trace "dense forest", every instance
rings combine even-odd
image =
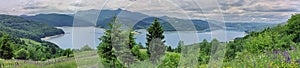
[[[15,37],[22,38],[26,38],[31,39],[37,41],[41,41],[41,39],[39,39],[47,36],[51,36],[60,34],[64,34],[64,32],[60,29],[58,29],[53,26],[49,26],[49,25],[38,22],[27,20],[21,17],[16,16],[4,15],[0,15],[0,31],[5,32],[10,35],[11,35]]]
[[[41,38],[48,36],[51,36],[60,34],[64,34],[64,32],[60,29],[58,29],[52,26],[50,26],[46,24],[41,23],[27,20],[21,17],[16,16],[4,15],[0,15],[0,58],[5,59],[20,59],[25,60],[42,61],[53,58],[61,57],[62,56],[66,56],[72,53],[71,51],[61,49],[60,47],[53,43],[41,40]]]

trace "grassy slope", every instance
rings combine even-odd
[[[36,68],[68,68],[78,68],[76,67],[83,68],[98,67],[100,68],[104,66],[100,63],[100,61],[98,55],[96,51],[83,51],[85,52],[81,52],[75,53],[75,57],[73,58],[67,58],[68,59],[72,59],[66,61],[54,63],[46,65],[43,65],[43,63],[45,63],[53,61],[62,60],[67,59],[65,58],[67,57],[63,57],[51,59],[44,61],[38,61],[38,63],[37,64],[31,63],[36,61],[33,61],[30,63],[14,60],[4,60],[4,64],[5,66],[4,68]],[[154,65],[148,63],[149,61],[145,60],[145,61],[138,62],[142,64],[138,64],[137,62],[138,65],[133,67],[142,66],[146,66],[151,67]],[[142,49],[140,50],[142,53],[144,58],[149,58],[147,54],[146,53],[146,49]],[[176,54],[172,52],[171,52],[167,52],[166,54]],[[31,40],[22,39],[22,40],[29,41]],[[146,63],[147,63],[149,64],[143,64]],[[179,54],[179,53],[175,53],[177,54]],[[39,43],[34,43],[37,44]],[[21,65],[16,65],[19,64]]]
[[[96,51],[83,51],[85,52],[81,52],[75,53],[75,57],[71,58],[62,57],[58,58],[51,59],[44,61],[36,61],[38,62],[37,64],[24,62],[15,60],[4,60],[4,63],[5,67],[3,68],[16,68],[14,67],[19,68],[42,68],[40,67],[45,68],[78,68],[76,67],[83,68],[98,67],[102,67],[99,60],[96,59],[99,59],[98,55]],[[60,60],[66,60],[62,62],[52,63],[48,65],[42,65],[45,63],[53,61],[57,61]],[[37,62],[35,61],[30,61],[33,62]],[[71,60],[67,60],[65,59],[69,59]],[[19,66],[16,64],[20,64]],[[30,60],[25,60],[28,61]],[[38,44],[37,42],[36,44]]]

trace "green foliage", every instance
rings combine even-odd
[[[297,15],[294,15],[288,20],[287,25],[278,25],[275,27],[271,28],[267,28],[260,32],[252,32],[248,35],[247,35],[243,38],[237,39],[233,41],[228,43],[227,46],[226,57],[227,59],[225,60],[230,60],[235,58],[237,55],[236,53],[240,52],[245,51],[252,53],[263,53],[264,51],[281,50],[289,50],[291,46],[296,45],[294,44],[299,43],[300,36],[299,35],[300,31],[299,33],[300,26],[299,28],[300,23],[299,22],[300,18],[300,14],[295,14]]]
[[[11,59],[13,57],[14,45],[11,40],[11,37],[5,33],[3,33],[1,38],[0,41],[0,58],[9,59]]]
[[[0,34],[0,37],[2,37],[0,41],[0,58],[9,59],[11,59],[16,51],[23,49],[29,52],[30,53],[29,58],[26,58],[22,57],[22,59],[40,60],[44,59],[44,60],[57,57],[62,56],[62,49],[61,49],[56,45],[52,43],[40,40],[42,39],[39,39],[47,36],[51,36],[59,34],[63,34],[64,32],[60,29],[54,28],[56,27],[45,25],[47,24],[42,24],[38,22],[30,21],[20,17],[16,16],[4,15],[0,15],[0,29],[1,33],[3,32],[4,34]]]
[[[25,49],[21,49],[15,52],[16,59],[28,59],[30,57],[30,53],[26,50]]]
[[[134,46],[131,50],[131,51],[135,57],[136,55],[138,59],[143,60],[141,58],[141,54],[139,46]]]
[[[140,57],[141,55],[140,59],[141,61],[145,60],[149,58],[149,54],[148,56],[147,51],[146,49],[140,49],[141,54]]]
[[[1,53],[1,58],[8,59],[12,59],[10,58],[14,57],[18,59],[28,59],[37,61],[41,60],[45,60],[48,59],[62,56],[62,49],[61,49],[56,45],[52,43],[44,41],[38,42],[28,39],[23,39],[16,38],[12,36],[8,35],[5,33],[3,33],[0,41],[1,47],[0,51]]]
[[[84,51],[90,51],[94,50],[87,45],[84,46],[79,50]]]
[[[29,59],[36,61],[44,60],[58,57],[63,56],[64,51],[56,45],[52,43],[44,41],[40,42],[42,43],[38,42],[28,39],[20,39],[26,43],[23,44],[21,44],[25,46],[20,46],[19,48],[15,48],[18,50],[23,48],[28,51],[30,55]]]
[[[148,48],[149,48],[148,52],[150,53],[149,56],[150,54],[150,59],[148,60],[151,60],[153,64],[156,64],[160,61],[162,56],[164,56],[166,48],[165,49],[166,45],[165,47],[163,43],[161,40],[162,39],[155,39],[151,41]]]
[[[167,53],[165,56],[164,60],[163,58],[162,64],[157,67],[159,68],[177,68],[179,65],[180,58],[180,54],[176,53]]]
[[[207,64],[209,60],[211,53],[212,49],[211,51],[212,45],[212,43],[210,43],[205,39],[199,44],[200,46],[200,50],[199,54],[200,52],[199,56],[198,61],[200,64]],[[218,41],[214,39],[214,43]]]
[[[287,51],[281,50],[271,51],[267,51],[264,53],[259,53],[261,54],[255,53],[255,54],[247,52],[241,52],[238,54],[238,58],[233,60],[229,62],[225,62],[223,65],[223,67],[239,68],[242,67],[259,68],[269,67],[272,68],[298,68],[300,64],[299,56],[300,54],[298,47],[295,47],[295,50]]]
[[[160,25],[160,21],[159,23],[157,19],[158,18],[154,19],[154,21],[152,25],[147,29],[148,33],[147,35],[146,33],[147,38],[146,36],[147,40],[146,44],[147,48],[147,53],[150,55],[151,54],[150,51],[151,46],[154,46],[150,44],[152,43],[150,42],[156,41],[161,42],[160,46],[161,44],[164,45],[164,41],[165,43],[164,38],[163,32],[164,33],[162,26]],[[154,47],[156,47],[155,45]]]
[[[100,38],[98,38],[102,41],[99,45],[98,47],[97,45],[99,55],[100,55],[102,63],[107,67],[111,67],[114,68],[118,67],[122,67],[122,63],[118,61],[120,60],[117,59],[116,53],[115,55],[115,50],[113,44],[118,44],[116,43],[112,43],[115,41],[111,41],[115,38],[113,38],[114,36],[112,35],[114,31],[115,32],[117,31],[112,30],[116,28],[116,25],[113,25],[115,24],[117,20],[116,21],[116,17],[115,16],[113,20],[111,21],[114,23],[109,25],[110,27],[110,29],[105,30],[105,35],[104,35]]]
[[[166,46],[168,52],[174,52],[174,48],[173,50],[171,46]]]
[[[134,37],[134,33],[131,32],[134,30],[130,30],[129,37],[129,44],[128,45],[131,50],[136,44],[135,38]]]
[[[184,42],[183,41],[179,41],[177,47],[177,49],[176,47],[174,51],[178,53],[181,53],[181,49],[183,45],[184,47]]]
[[[291,34],[295,34],[293,35],[296,37],[292,38],[294,42],[300,42],[300,35],[299,37],[300,31],[299,32],[300,28],[300,14],[295,14],[297,15],[292,15],[292,16],[288,21],[287,27],[288,27],[287,33]]]
[[[31,39],[37,41],[41,41],[41,39],[39,39],[47,36],[51,36],[60,34],[64,34],[64,32],[60,29],[55,28],[55,27],[44,24],[37,22],[27,20],[21,17],[16,16],[4,15],[0,15],[0,31],[7,32],[7,34],[11,35],[18,38],[26,38]]]
[[[64,51],[64,55],[68,57],[73,57],[70,55],[74,54],[72,50],[69,48],[68,48]]]

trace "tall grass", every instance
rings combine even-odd
[[[300,48],[296,48],[292,47],[291,50],[278,50],[266,51],[263,53],[255,54],[251,54],[246,52],[240,53],[239,54],[233,61],[225,62],[223,65],[223,67],[243,68],[247,67],[247,68],[251,67],[249,68],[299,68],[300,66]]]

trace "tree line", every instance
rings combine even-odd
[[[116,16],[113,20],[111,25],[110,23],[110,29],[105,30],[105,35],[98,39],[102,41],[97,48],[98,48],[98,52],[104,65],[108,67],[116,68],[121,67],[130,67],[130,63],[131,64],[138,61],[143,61],[148,60],[155,64],[157,61],[161,61],[160,57],[165,56],[165,59],[163,59],[161,65],[159,65],[159,68],[170,67],[184,66],[184,64],[179,64],[180,54],[184,48],[188,52],[193,52],[188,50],[194,50],[185,48],[195,48],[199,49],[198,56],[198,65],[196,65],[200,67],[204,65],[204,66],[208,64],[211,58],[224,58],[223,62],[228,63],[242,59],[243,54],[252,55],[264,55],[265,53],[277,51],[288,51],[293,50],[299,46],[300,33],[299,31],[300,29],[299,24],[300,18],[300,14],[293,15],[288,21],[286,25],[278,25],[272,28],[267,28],[261,31],[257,32],[251,32],[243,38],[238,38],[233,41],[225,42],[220,42],[214,38],[211,42],[204,40],[202,42],[186,46],[184,46],[183,41],[179,41],[177,48],[172,48],[169,46],[167,46],[163,43],[165,42],[163,34],[163,29],[157,19],[154,20],[151,26],[147,29],[148,33],[146,34],[147,38],[146,47],[141,46],[136,44],[133,37],[132,30],[127,31],[121,30],[121,25],[117,23]],[[131,57],[131,55],[126,53],[130,53],[134,56],[133,60],[127,60],[133,58],[126,58],[120,59],[117,57],[124,56],[120,54],[127,54],[126,57]],[[215,56],[217,57],[212,57],[212,55],[222,54],[225,53],[224,57]],[[124,50],[122,47],[128,48],[128,50]],[[174,53],[169,53],[165,55],[166,51],[168,52],[172,52]],[[187,61],[180,61],[183,62],[189,62]],[[146,49],[140,49],[144,47]]]

